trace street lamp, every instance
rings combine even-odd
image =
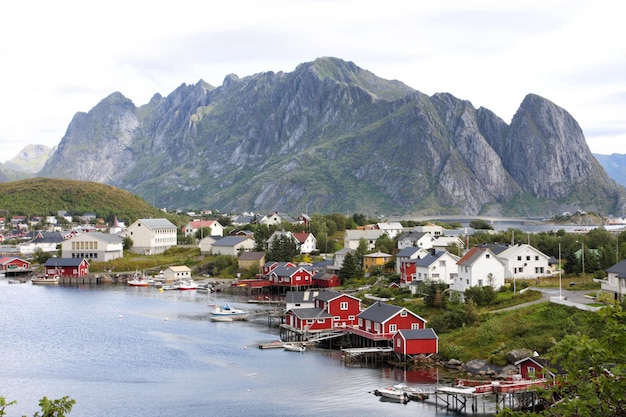
[[[562,300],[562,279],[561,257],[561,244],[560,241],[558,246],[559,250],[559,253],[558,251],[559,257],[558,261],[559,275],[559,300]]]
[[[583,284],[585,284],[585,261],[584,254],[585,256],[584,242],[581,242],[582,248],[581,258],[582,264],[582,272]]]

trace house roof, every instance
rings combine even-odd
[[[227,236],[217,240],[214,244],[213,242],[213,247],[233,247],[249,239],[247,237],[237,236]]]
[[[309,233],[303,232],[299,232],[301,233],[293,233],[293,237],[300,243],[305,243],[311,234]]]
[[[216,224],[218,224],[217,220],[194,220],[187,223],[186,227],[191,227],[189,228],[196,229],[210,227]]]
[[[0,264],[7,264],[16,260],[30,264],[30,262],[29,262],[17,257],[13,257],[9,256],[10,257],[0,257]]]
[[[314,262],[313,265],[314,268],[323,268],[334,264],[333,260],[326,260],[322,261]]]
[[[47,267],[75,267],[79,266],[84,262],[88,261],[83,258],[49,258],[44,265]]]
[[[404,309],[401,307],[385,303],[379,302],[375,303],[359,314],[359,318],[372,321],[381,323],[387,320],[395,315]]]
[[[296,266],[278,265],[272,272],[272,274],[274,274],[278,276],[286,277],[290,277],[294,275],[298,270],[302,269],[306,271],[311,272],[309,268],[302,266]]]
[[[537,255],[544,257],[545,259],[549,259],[548,255],[545,254],[540,251],[532,246],[528,244],[517,244],[510,246],[505,246],[504,250],[500,252],[494,252],[499,258],[509,259],[513,258],[519,254],[517,253],[526,253],[531,252]]]
[[[392,255],[378,251],[377,252],[364,255],[364,257],[373,258],[378,258],[391,257]]]
[[[475,246],[469,250],[466,254],[457,261],[457,265],[462,265],[471,266],[487,252],[491,253],[498,262],[502,263],[502,261],[498,259],[488,247],[482,246]]]
[[[59,232],[54,232],[38,231],[33,240],[30,241],[30,243],[59,243],[65,240],[64,236]]]
[[[244,252],[239,256],[239,260],[252,261],[259,261],[263,259],[267,253],[263,252]]]
[[[187,272],[192,270],[188,267],[184,265],[180,265],[182,266],[171,266],[166,269],[168,269],[174,272]]]
[[[435,332],[432,328],[425,328],[423,329],[411,329],[399,330],[400,336],[407,340],[424,340],[439,339]]]
[[[326,301],[326,302],[334,299],[342,295],[343,294],[333,291],[321,291],[315,298],[322,301]]]
[[[358,240],[362,238],[369,240],[376,240],[386,232],[382,230],[349,230],[345,231],[346,239],[351,240]]]
[[[411,257],[422,249],[420,247],[412,246],[411,246],[401,249],[396,255],[397,258],[406,257]]]
[[[177,229],[177,227],[168,220],[163,218],[156,219],[140,219],[135,222],[137,224],[142,224],[151,229]]]
[[[308,302],[312,303],[319,293],[319,291],[315,290],[309,291],[287,291],[285,299],[286,303],[297,303]]]
[[[622,278],[626,278],[626,259],[610,267],[605,271],[608,273],[613,273],[617,275],[617,277]]]
[[[329,318],[333,317],[329,313],[322,309],[316,308],[298,308],[289,310],[296,316],[302,319],[310,319]]]
[[[431,265],[441,257],[447,253],[446,251],[432,250],[428,251],[427,255],[426,255],[420,259],[415,259],[417,260],[412,261],[416,266],[427,267]]]
[[[67,240],[75,239],[82,236],[88,236],[89,239],[95,239],[103,241],[107,243],[122,243],[122,237],[116,234],[111,234],[105,233],[95,232],[93,233],[83,234],[79,234],[71,237]]]
[[[413,230],[408,230],[410,231],[403,232],[398,238],[398,240],[410,239],[411,240],[418,240],[422,238],[427,235],[431,237],[432,240],[432,237],[429,232],[421,232]]]

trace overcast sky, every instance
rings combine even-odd
[[[0,163],[12,158],[27,144],[58,145],[75,113],[88,111],[112,92],[119,91],[138,106],[147,103],[156,92],[166,96],[183,83],[194,84],[201,79],[217,87],[230,72],[242,77],[265,71],[293,71],[297,65],[326,55],[350,61],[382,78],[399,80],[427,95],[443,91],[491,110],[509,123],[527,93],[539,94],[567,110],[580,124],[592,153],[626,153],[626,26],[621,1],[508,1],[458,0],[448,1],[290,0],[64,1],[30,1],[5,3],[0,16]]]

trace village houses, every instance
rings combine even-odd
[[[159,219],[139,219],[129,226],[128,229],[119,235],[130,238],[133,242],[133,246],[130,250],[136,253],[148,255],[160,254],[177,244],[177,227],[166,219],[163,218]]]
[[[465,290],[476,286],[481,287],[490,286],[497,291],[504,283],[505,264],[487,247],[483,246],[477,246],[472,248],[462,257],[457,261],[458,275],[453,281],[450,290],[458,295],[463,302]]]

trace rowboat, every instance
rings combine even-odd
[[[288,343],[287,344],[283,344],[283,346],[284,350],[288,351],[304,353],[306,350],[306,346],[302,344],[298,344]]]
[[[43,275],[45,276],[34,277],[36,278],[31,278],[31,283],[34,285],[56,285],[58,284],[60,279],[58,275],[53,276]]]

